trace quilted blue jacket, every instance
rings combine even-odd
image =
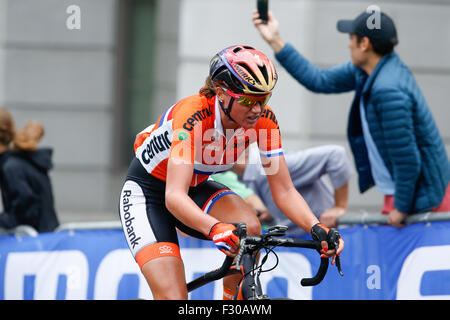
[[[318,68],[301,55],[292,45],[287,44],[275,57],[294,78],[311,91],[319,93],[340,93],[354,90],[355,94],[348,119],[347,136],[353,154],[358,175],[360,192],[362,193],[374,185],[367,150],[363,136],[360,117],[360,103],[365,109],[366,117],[371,135],[382,158],[394,181],[395,186],[394,205],[399,211],[407,213],[415,213],[428,211],[436,207],[441,203],[450,179],[450,166],[443,141],[427,104],[411,72],[394,51],[381,59],[373,73],[369,76],[360,68],[349,62],[327,69]]]

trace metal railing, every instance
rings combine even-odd
[[[24,235],[28,236],[32,236],[34,237],[38,235],[38,233],[33,227],[26,225],[20,225],[16,227],[11,229],[6,229],[0,228],[0,235],[11,235],[24,236]]]
[[[371,224],[378,225],[387,224],[388,220],[388,216],[380,213],[375,213],[362,212],[358,213],[348,213],[338,219],[338,225],[354,225],[361,224],[366,225]],[[427,212],[423,213],[410,215],[405,219],[406,224],[411,224],[423,222],[444,221],[450,221],[450,212]]]
[[[360,212],[361,213],[350,212],[338,219],[338,225],[380,225],[387,224],[389,216],[378,213]],[[74,222],[71,222],[62,224],[55,229],[55,232],[67,231],[84,230],[115,229],[122,229],[121,221],[115,220],[111,221]],[[416,214],[408,216],[405,220],[406,224],[411,224],[425,222],[450,221],[450,212],[428,212],[426,213]],[[37,236],[38,232],[33,227],[25,225],[21,225],[11,229],[0,229],[0,235],[20,235]]]
[[[69,230],[85,230],[108,229],[119,229],[123,228],[120,221],[117,221],[113,220],[115,221],[109,221],[87,222],[74,222],[66,223],[62,224],[55,229],[55,232],[57,232]]]
[[[338,219],[338,225],[357,225],[361,224],[366,225],[380,225],[387,224],[388,220],[388,216],[380,213],[374,213],[362,212],[358,213],[350,212]],[[72,230],[83,230],[106,229],[121,229],[122,227],[120,221],[102,221],[100,222],[80,222],[68,223],[60,225],[55,231]],[[423,222],[446,221],[450,221],[450,212],[428,212],[426,213],[416,214],[408,216],[405,220],[406,224],[411,224]]]

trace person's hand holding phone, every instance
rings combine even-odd
[[[262,23],[264,22],[260,19],[260,15],[258,10],[254,10],[253,15],[253,21],[254,25],[258,30],[265,41],[271,46],[275,53],[277,53],[284,47],[285,43],[281,38],[278,31],[279,24],[278,22],[270,11],[267,12],[267,23]]]
[[[267,24],[268,18],[268,4],[269,0],[257,0],[257,9],[259,14],[259,18],[260,18],[262,23],[265,24]]]

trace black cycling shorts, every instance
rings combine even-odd
[[[174,217],[165,206],[165,182],[154,177],[147,172],[136,158],[131,162],[119,201],[119,212],[124,233],[130,250],[141,268],[147,262],[157,257],[164,256],[173,256],[180,257],[177,233],[176,228],[191,236],[202,239],[207,239],[203,234],[186,226]],[[226,195],[235,193],[225,186],[215,181],[207,180],[197,186],[189,188],[188,196],[207,214],[216,201]]]

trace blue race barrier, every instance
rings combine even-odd
[[[319,256],[311,250],[291,248],[277,248],[279,264],[274,271],[261,274],[262,283],[270,297],[287,296],[294,299],[450,299],[450,222],[415,223],[399,230],[386,226],[355,226],[339,229],[345,241],[345,248],[342,254],[342,266],[345,276],[339,276],[335,267],[331,266],[323,282],[315,287],[300,287],[300,278],[311,276],[318,268]],[[128,249],[121,230],[83,230],[40,234],[34,237],[9,235],[0,237],[0,299],[112,299],[151,298],[151,293]],[[181,254],[185,263],[187,281],[220,265],[225,257],[208,241],[180,237]],[[222,299],[221,280],[198,289],[190,294],[190,299]],[[276,263],[276,257],[271,253],[263,269],[268,269]]]

